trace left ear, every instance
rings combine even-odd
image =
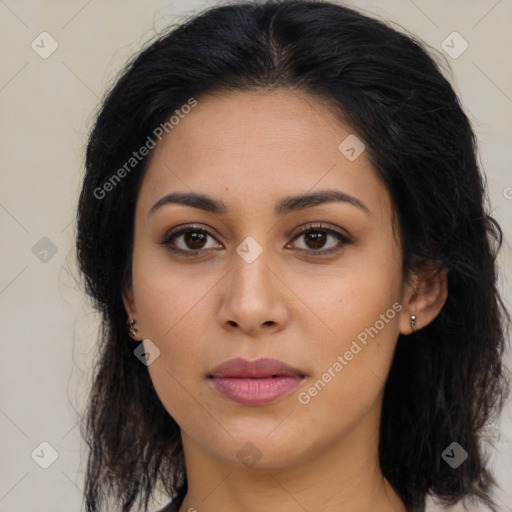
[[[403,307],[400,313],[399,326],[399,330],[400,334],[408,335],[414,331],[411,325],[411,316],[416,315],[415,326],[416,330],[419,330],[432,322],[440,312],[446,301],[448,293],[447,277],[448,271],[443,268],[431,268],[431,267],[413,274],[406,285],[404,293]]]

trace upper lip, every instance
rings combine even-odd
[[[276,359],[268,358],[261,358],[253,361],[249,361],[241,358],[235,358],[222,363],[209,373],[207,377],[241,378],[246,377],[261,378],[286,375],[299,375],[304,377],[305,373],[284,363]]]

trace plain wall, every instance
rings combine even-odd
[[[0,331],[3,337],[0,377],[0,426],[2,451],[0,455],[0,512],[65,512],[81,510],[85,451],[76,422],[91,379],[98,319],[75,282],[74,249],[74,215],[82,176],[85,142],[101,98],[125,61],[156,32],[207,5],[204,1],[168,1],[6,0],[0,2],[0,38],[2,42],[2,65],[0,69],[0,155],[2,166],[0,177]],[[420,0],[353,0],[346,3],[401,26],[443,53],[441,42],[455,30],[468,42],[468,49],[456,59],[445,54],[453,70],[453,82],[472,121],[480,143],[481,162],[488,178],[488,187],[494,215],[501,223],[507,240],[512,237],[512,174],[510,168],[512,147],[511,2],[491,0],[464,1]],[[504,511],[512,511],[512,409],[510,400],[498,426],[500,435],[491,456],[501,490],[498,496]],[[508,304],[512,288],[505,278],[512,273],[510,250],[507,242],[500,256],[503,274],[502,285]],[[39,443],[48,442],[59,455],[49,469],[42,469],[30,456],[48,461],[52,451]],[[39,53],[50,50],[50,40],[38,36],[45,30],[59,43],[56,51],[44,60]],[[30,46],[38,44],[38,53]]]

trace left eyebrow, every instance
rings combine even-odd
[[[296,211],[326,203],[339,202],[349,204],[358,208],[369,214],[370,210],[361,200],[347,193],[335,190],[324,190],[291,196],[287,196],[281,199],[276,203],[274,211],[276,216],[282,216],[294,211]],[[225,203],[204,194],[192,193],[173,192],[166,195],[157,201],[150,209],[149,214],[153,213],[167,204],[178,204],[196,208],[216,214],[226,214],[229,210]]]
[[[291,212],[315,206],[326,203],[341,202],[354,206],[369,214],[370,212],[367,206],[359,199],[347,193],[335,190],[324,190],[305,194],[285,197],[278,202],[275,207],[275,215],[277,216],[284,215]]]

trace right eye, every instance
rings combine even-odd
[[[216,247],[207,247],[208,237],[215,238],[213,234],[208,230],[202,227],[201,228],[194,226],[179,226],[181,227],[171,229],[165,236],[160,244],[164,246],[171,252],[188,256],[195,255],[203,250],[215,248]]]

